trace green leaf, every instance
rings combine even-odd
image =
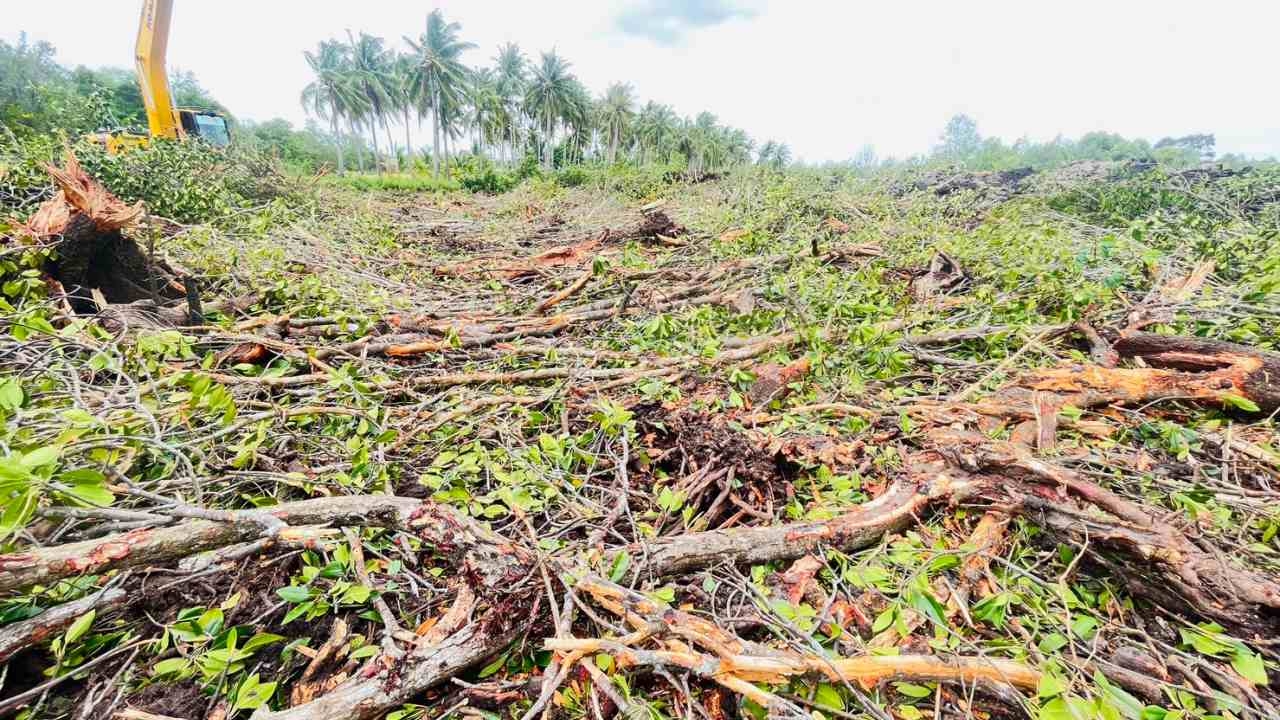
[[[260,683],[259,676],[256,672],[246,677],[237,690],[232,710],[252,710],[261,707],[267,703],[275,692],[277,686],[277,682]]]
[[[293,607],[282,620],[282,624],[286,625],[305,614],[311,611],[314,607],[314,602],[304,602]]]
[[[1097,620],[1091,616],[1085,615],[1080,615],[1071,623],[1071,629],[1074,634],[1084,640],[1088,640],[1093,636],[1096,631],[1098,624]]]
[[[21,386],[16,378],[8,378],[0,382],[0,409],[9,410],[17,409],[22,405],[23,397],[23,391]]]
[[[1243,648],[1239,648],[1235,653],[1231,662],[1233,668],[1251,684],[1265,686],[1269,681],[1264,661],[1261,655],[1254,653]]]
[[[1052,698],[1060,695],[1067,689],[1059,676],[1049,672],[1044,672],[1041,677],[1037,687],[1037,696],[1043,698]]]
[[[153,668],[153,674],[157,676],[175,675],[185,672],[189,663],[188,659],[180,657],[159,661]]]
[[[287,602],[294,603],[301,603],[307,601],[313,596],[310,588],[305,586],[288,586],[277,589],[277,595]]]
[[[1047,654],[1055,652],[1068,644],[1068,639],[1060,633],[1051,633],[1040,641],[1038,648],[1041,652]]]
[[[372,593],[372,588],[362,585],[353,585],[344,592],[342,601],[346,603],[359,604],[363,604],[368,600]]]
[[[1038,720],[1093,720],[1094,714],[1090,703],[1082,698],[1075,696],[1066,696],[1052,699],[1042,706],[1038,716]]]
[[[54,445],[46,445],[23,455],[20,462],[24,468],[31,469],[56,462],[61,454],[61,447]]]
[[[97,507],[108,507],[114,502],[115,496],[105,485],[75,484],[68,489],[66,494],[89,505]]]
[[[894,608],[889,608],[878,615],[873,623],[872,632],[879,633],[887,629],[893,623],[896,612]]]
[[[91,610],[76,619],[67,630],[65,634],[66,644],[69,645],[75,642],[85,634],[90,628],[96,615],[96,610]]]
[[[1260,408],[1256,403],[1249,399],[1244,397],[1228,393],[1223,395],[1222,399],[1224,406],[1233,408],[1252,413],[1260,412]]]
[[[621,550],[615,557],[610,568],[609,577],[612,582],[620,582],[624,576],[630,564],[630,556],[625,550]]]
[[[38,502],[38,491],[33,488],[29,488],[18,497],[6,498],[3,511],[0,515],[0,539],[24,527],[33,516]]]
[[[920,699],[929,697],[933,691],[928,687],[910,683],[903,682],[899,682],[894,684],[896,690],[900,693],[908,697]]]
[[[285,636],[269,633],[258,633],[251,637],[243,646],[242,650],[247,653],[251,653],[262,647],[285,640]]]
[[[835,686],[828,683],[820,683],[816,689],[814,697],[814,702],[821,707],[843,711],[845,708],[843,697],[839,691]]]
[[[375,656],[379,653],[379,646],[370,644],[372,645],[365,645],[351,652],[348,657],[351,659],[356,660],[367,658]]]
[[[505,664],[508,656],[508,654],[503,654],[492,662],[481,669],[478,674],[478,678],[487,678],[498,672]]]

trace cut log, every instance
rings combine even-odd
[[[793,560],[825,546],[851,551],[870,546],[887,534],[908,527],[930,503],[946,499],[962,499],[978,489],[974,479],[964,471],[948,466],[933,453],[922,453],[907,460],[906,478],[893,485],[879,497],[830,520],[700,532],[660,538],[626,549],[634,558],[644,557],[644,562],[636,566],[636,572],[656,577],[686,572],[719,563],[752,564],[780,560]]]
[[[249,521],[190,520],[163,527],[144,528],[96,539],[0,555],[0,593],[13,593],[38,584],[47,585],[66,578],[152,564],[162,564],[207,551],[263,538],[267,531],[261,523]],[[406,528],[413,514],[422,504],[421,500],[389,496],[348,496],[300,501],[263,509],[290,526],[322,525]]]
[[[1246,400],[1257,406],[1259,412],[1270,413],[1280,407],[1280,354],[1209,339],[1136,332],[1121,336],[1113,348],[1124,358],[1139,358],[1152,367],[1134,368],[1110,368],[1098,366],[1080,366],[1053,368],[1030,373],[1019,384],[1024,388],[1061,394],[1069,405],[1082,408],[1116,404],[1138,404],[1167,399],[1191,399],[1244,410]],[[1025,397],[1025,390],[1014,388],[1001,393],[1006,398]]]
[[[74,601],[55,606],[31,618],[0,627],[0,664],[6,663],[19,651],[50,639],[87,612],[122,605],[126,597],[125,591],[118,588],[110,588]]]

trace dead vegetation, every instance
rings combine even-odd
[[[1271,416],[1280,406],[1280,356],[1260,346],[1280,311],[1247,286],[1233,296],[1208,262],[1174,245],[1157,280],[1136,272],[1115,289],[1088,279],[1108,261],[1089,259],[1061,292],[1095,291],[1083,300],[1055,298],[1064,232],[1083,254],[1111,230],[1040,214],[1033,223],[1060,222],[1042,246],[1000,217],[977,232],[940,209],[929,226],[909,227],[960,189],[1013,188],[977,202],[992,208],[1023,192],[1027,173],[921,181],[934,199],[864,188],[838,219],[815,197],[789,199],[781,219],[752,204],[769,176],[679,186],[685,201],[629,209],[582,192],[534,202],[519,193],[466,205],[373,211],[393,239],[341,246],[300,222],[271,230],[270,271],[201,299],[162,255],[202,262],[200,245],[141,251],[138,212],[107,196],[71,164],[53,176],[63,191],[11,243],[58,242],[58,261],[41,268],[52,289],[40,306],[51,330],[5,338],[2,363],[19,389],[8,397],[7,553],[0,556],[0,594],[14,611],[0,628],[0,662],[9,661],[0,711],[45,716],[320,718],[434,717],[493,708],[504,717],[1123,717],[1276,717],[1280,701],[1271,686],[1280,621],[1275,538],[1280,460]],[[1222,313],[1253,323],[1252,343],[1223,340]],[[54,668],[48,679],[12,670],[18,657]],[[113,324],[85,319],[122,317],[142,302],[148,321]],[[1028,274],[999,257],[1014,236],[1029,244],[1015,249]],[[230,229],[216,247],[250,247]]]

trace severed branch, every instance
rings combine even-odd
[[[946,429],[934,432],[933,442],[948,448],[954,462],[968,471],[996,473],[982,496],[1026,516],[1045,529],[1087,547],[1102,563],[1117,566],[1132,592],[1167,607],[1182,606],[1244,634],[1270,638],[1280,631],[1280,581],[1235,565],[1228,559],[1205,550],[1159,510],[1130,501],[1090,481],[1078,473],[1034,457],[1028,447],[990,439],[977,433]]]
[[[126,592],[119,588],[106,588],[80,599],[55,606],[31,618],[0,627],[0,664],[6,663],[16,654],[27,647],[44,642],[68,626],[81,616],[90,611],[116,607],[125,604]]]
[[[274,529],[265,527],[258,516],[267,514],[288,526],[275,532],[274,538],[285,540],[301,526],[332,525],[402,528],[407,527],[411,514],[423,504],[418,499],[371,495],[323,498],[287,503],[246,514],[219,513],[219,519],[194,519],[162,527],[143,528],[90,540],[0,555],[0,593],[16,592],[37,584],[47,585],[66,578],[152,564],[161,564],[207,551],[265,538]]]
[[[637,632],[619,639],[547,638],[542,647],[579,656],[594,652],[608,652],[625,665],[674,666],[693,671],[768,708],[781,709],[787,705],[779,696],[757,687],[756,683],[785,683],[789,678],[810,675],[837,681],[855,682],[868,689],[886,680],[923,681],[988,682],[1028,689],[1037,686],[1041,673],[1021,663],[1003,659],[915,655],[830,658],[808,653],[763,647],[741,639],[707,621],[592,574],[578,579],[577,588],[623,619]],[[661,649],[641,649],[634,646],[653,635],[655,627],[661,629],[661,636],[679,638],[665,641]]]

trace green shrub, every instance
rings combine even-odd
[[[513,173],[499,171],[488,158],[476,156],[468,156],[458,161],[455,170],[456,177],[463,188],[469,191],[490,194],[497,194],[504,193],[512,189],[519,181]]]
[[[389,173],[380,175],[371,173],[350,173],[342,176],[326,176],[325,183],[361,191],[388,191],[411,192],[458,191],[463,187],[455,180],[442,178],[436,179],[427,174],[409,173]]]
[[[276,161],[265,153],[243,147],[220,150],[203,143],[160,141],[149,146],[111,155],[97,145],[80,140],[72,146],[85,171],[126,202],[144,201],[151,213],[183,223],[195,223],[213,220],[238,210],[262,204],[287,193],[288,187]],[[53,189],[44,168],[47,163],[61,164],[69,139],[48,135],[22,140],[0,134],[0,208],[22,214],[34,209],[35,203],[51,195]]]
[[[588,182],[590,175],[588,171],[585,167],[578,165],[572,165],[559,170],[556,174],[556,180],[562,186],[567,188],[578,187]]]

